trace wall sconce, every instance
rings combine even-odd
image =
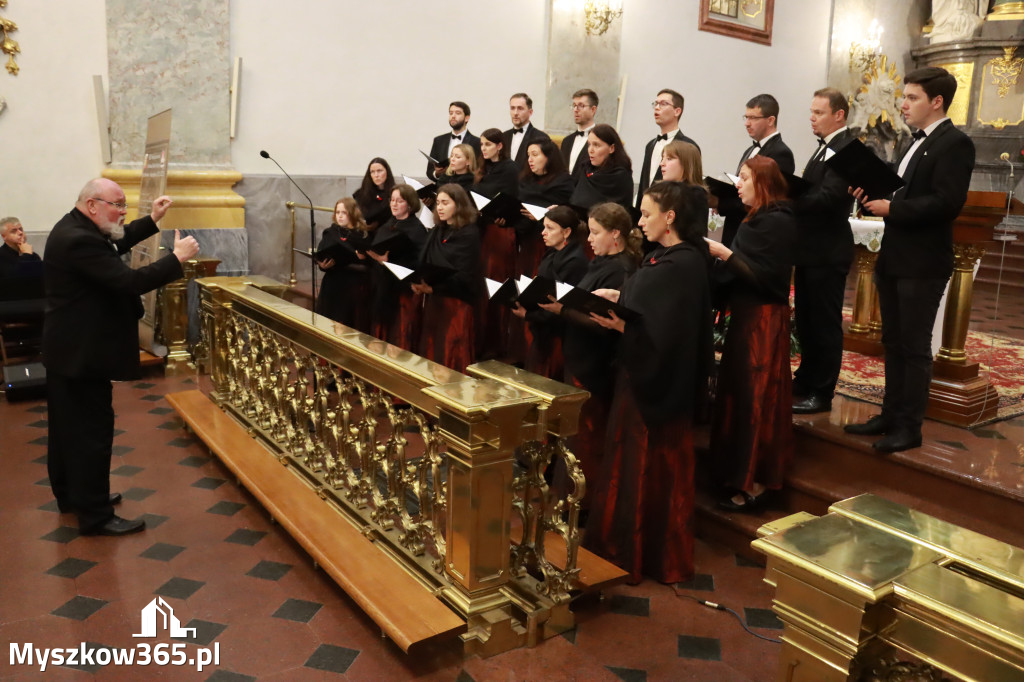
[[[585,29],[589,35],[601,35],[607,31],[612,21],[622,15],[622,0],[586,0],[584,5],[585,21]]]
[[[877,59],[881,54],[881,37],[883,30],[876,20],[872,20],[866,39],[852,41],[850,49],[850,70],[858,73],[865,74],[875,68]]]

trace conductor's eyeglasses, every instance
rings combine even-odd
[[[123,211],[127,209],[127,204],[124,202],[119,202],[117,203],[108,201],[98,197],[94,197],[93,199],[105,203],[114,207],[120,211]]]

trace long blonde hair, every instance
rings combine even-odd
[[[472,146],[468,144],[462,143],[453,147],[452,151],[459,150],[463,153],[468,162],[467,172],[475,174],[478,168],[478,163],[475,152]],[[445,172],[446,175],[454,175],[450,165],[449,165]]]
[[[702,168],[701,153],[695,145],[681,140],[673,140],[663,148],[662,155],[679,160],[683,171],[683,182],[698,185],[707,189]]]

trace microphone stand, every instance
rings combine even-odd
[[[281,171],[304,197],[309,205],[310,215],[310,255],[314,254],[316,248],[315,225],[315,213],[312,200],[282,166],[265,151],[260,151],[260,157],[272,160]],[[316,288],[316,263],[315,259],[310,257],[311,275],[311,285],[312,307],[314,313],[316,310],[317,293]]]

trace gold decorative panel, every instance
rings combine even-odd
[[[954,63],[936,65],[945,69],[957,79],[957,91],[947,113],[954,125],[963,126],[967,124],[974,67],[974,62]]]
[[[1004,47],[1004,55],[991,59],[984,65],[980,83],[979,98],[976,116],[978,123],[1001,130],[1008,126],[1014,126],[1024,122],[1024,94],[1019,78],[1020,72],[1024,64],[1024,58],[1015,58],[1016,47]]]

